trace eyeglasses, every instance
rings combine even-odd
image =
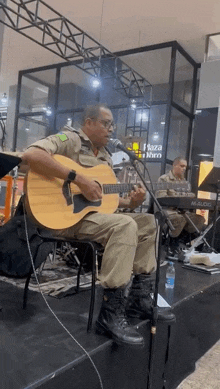
[[[116,128],[116,126],[114,122],[113,121],[98,119],[96,120],[101,123],[105,128],[109,130],[112,126],[113,130],[117,129]]]
[[[109,130],[112,126],[113,130],[116,130],[116,126],[114,122],[109,120],[100,119],[92,118],[86,118],[94,121],[97,121],[101,123],[105,128]]]

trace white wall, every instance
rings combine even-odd
[[[218,107],[218,116],[217,121],[215,141],[214,152],[214,166],[220,167],[220,107],[220,60],[213,61],[209,61],[201,64],[201,68],[200,83],[199,89],[198,104],[197,108],[200,109],[210,108],[214,108]]]
[[[198,104],[197,109],[210,108],[214,108],[219,106],[220,86],[220,59],[215,61],[211,61],[207,62],[201,64],[200,82],[198,100]]]
[[[215,167],[220,167],[220,109],[219,107],[218,114],[217,124],[216,131],[215,143],[214,150],[214,156],[213,163]],[[220,98],[219,100],[219,105],[220,103]]]

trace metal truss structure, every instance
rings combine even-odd
[[[101,78],[112,78],[114,82],[114,89],[123,93],[127,97],[131,99],[136,99],[139,106],[150,105],[151,93],[148,91],[151,90],[151,85],[148,81],[100,44],[94,39],[70,21],[41,0],[2,0],[0,3],[0,9],[2,12],[0,18],[0,22],[9,27],[67,61],[74,61],[73,64],[94,77]]]

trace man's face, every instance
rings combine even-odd
[[[113,124],[113,118],[112,114],[110,110],[105,108],[100,108],[99,118],[92,120],[89,124],[89,133],[87,133],[90,139],[94,145],[95,147],[99,148],[106,145],[108,143],[112,133],[114,131]]]
[[[181,160],[174,165],[173,166],[173,170],[172,168],[174,176],[179,177],[177,178],[183,179],[186,171],[187,166],[187,162],[185,160]]]

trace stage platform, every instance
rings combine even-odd
[[[30,292],[26,310],[22,310],[22,290],[5,282],[0,282],[0,303],[2,307],[0,314],[1,360],[0,370],[1,384],[1,389],[17,389],[32,388],[51,389],[97,389],[101,388],[99,380],[94,368],[88,358],[80,348],[64,330],[51,313],[39,293],[35,292]],[[195,363],[220,337],[220,275],[211,275],[183,269],[181,263],[175,263],[176,273],[175,289],[166,291],[164,287],[166,266],[161,267],[160,288],[160,294],[169,302],[176,317],[176,324],[170,327],[158,323],[153,358],[152,389],[174,389],[189,374],[195,369]],[[111,339],[95,334],[94,327],[89,335],[86,331],[90,292],[85,290],[79,294],[59,299],[51,297],[46,297],[47,301],[62,322],[82,346],[88,351],[101,375],[104,389],[147,389],[148,366],[150,343],[150,321],[142,321],[139,325],[139,330],[144,336],[145,344],[143,348],[116,345]],[[94,319],[94,323],[97,316],[101,301],[101,289],[97,286]],[[168,360],[166,366],[167,341],[170,333]]]

